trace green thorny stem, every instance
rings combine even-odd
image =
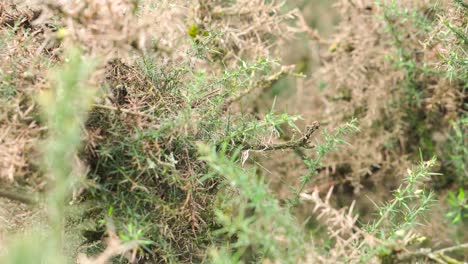
[[[401,185],[395,192],[395,197],[389,205],[384,207],[384,210],[380,212],[380,219],[376,223],[371,226],[369,230],[371,234],[375,233],[385,219],[389,220],[388,219],[389,215],[393,212],[395,212],[395,208],[399,205],[407,206],[404,203],[405,199],[418,198],[420,194],[424,194],[425,190],[419,190],[416,185],[423,179],[430,175],[429,169],[434,166],[436,159],[434,158],[430,160],[421,163],[421,165],[414,170],[408,169],[408,175],[406,179],[407,184],[403,189]],[[431,198],[433,194],[429,193],[428,197]],[[413,213],[417,213],[421,210],[417,210]],[[426,204],[425,199],[422,204]],[[414,217],[411,218],[414,219]]]
[[[408,169],[408,173],[405,179],[405,185],[401,185],[398,189],[394,191],[394,198],[388,204],[378,207],[380,218],[374,223],[367,226],[366,230],[369,235],[375,235],[377,232],[382,230],[381,225],[386,221],[392,224],[389,231],[390,233],[394,233],[399,230],[405,231],[415,224],[415,221],[418,216],[426,210],[433,200],[433,192],[431,191],[427,192],[424,187],[423,182],[436,173],[431,173],[430,170],[436,163],[436,159],[434,156],[431,160],[423,161],[414,169]],[[416,208],[409,206],[413,199],[418,199],[421,201]],[[365,246],[366,241],[362,241],[357,247],[358,250]],[[398,223],[399,221],[398,217],[402,217],[402,223]]]

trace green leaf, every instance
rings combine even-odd
[[[465,196],[464,191],[464,189],[462,188],[459,189],[458,200],[459,202],[463,202]]]

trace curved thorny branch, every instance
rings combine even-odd
[[[298,140],[294,140],[289,142],[276,144],[258,144],[256,145],[244,144],[242,148],[244,150],[270,151],[275,150],[291,149],[304,148],[310,149],[316,147],[310,144],[312,134],[320,128],[320,124],[318,121],[314,121],[311,125],[307,126],[304,134]]]

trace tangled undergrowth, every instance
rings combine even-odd
[[[340,199],[345,202],[350,197],[355,197],[367,212],[369,198],[359,199],[363,192],[376,202],[388,199],[388,190],[397,188],[407,167],[422,153],[425,160],[437,155],[438,159],[435,171],[441,174],[432,177],[431,186],[438,194],[438,208],[448,208],[430,213],[431,222],[424,232],[436,230],[441,244],[450,244],[453,240],[460,241],[466,240],[464,233],[466,221],[455,220],[458,224],[447,228],[445,215],[459,206],[463,207],[464,202],[456,206],[447,206],[446,193],[454,195],[466,189],[467,169],[467,153],[466,126],[467,114],[466,33],[467,29],[466,6],[455,1],[380,1],[376,3],[365,1],[357,5],[350,2],[339,4],[344,19],[338,27],[338,33],[330,43],[324,59],[324,65],[309,84],[322,90],[319,96],[310,95],[309,100],[321,101],[317,111],[312,112],[314,116],[322,115],[332,127],[353,116],[359,119],[361,131],[352,139],[353,145],[330,157],[326,179],[335,183],[343,194]]]
[[[0,258],[3,263],[54,263],[203,263],[460,263],[467,260],[465,228],[468,208],[463,190],[467,187],[466,90],[467,4],[462,1],[338,1],[342,19],[330,40],[322,38],[315,29],[309,27],[300,9],[290,9],[275,1],[254,0],[221,1],[211,0],[189,1],[117,1],[87,0],[46,2],[18,1],[0,4],[0,198]],[[306,38],[318,49],[320,61],[311,62],[319,66],[304,83],[306,65],[286,65],[279,60],[288,44]],[[281,85],[289,78],[298,78],[297,116],[281,112]],[[271,92],[278,96],[266,109],[260,101]],[[424,218],[437,216],[438,223],[428,223]]]

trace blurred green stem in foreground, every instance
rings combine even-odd
[[[92,72],[95,67],[95,63],[87,61],[84,59],[79,49],[73,48],[67,51],[65,63],[62,67],[51,72],[50,78],[54,86],[52,90],[44,91],[39,98],[40,102],[44,110],[44,114],[48,127],[49,137],[45,146],[45,158],[46,170],[51,181],[51,189],[48,195],[48,215],[54,238],[57,242],[61,242],[65,204],[68,197],[71,192],[71,188],[79,175],[77,175],[78,171],[74,170],[75,158],[80,145],[82,128],[86,119],[87,113],[92,106],[94,94],[94,89],[86,86]]]
[[[50,182],[49,192],[47,194],[47,209],[49,225],[45,230],[39,230],[37,225],[34,230],[25,231],[23,236],[14,241],[8,250],[8,257],[1,263],[16,263],[20,264],[35,263],[66,263],[65,257],[62,252],[65,214],[66,204],[73,187],[80,175],[76,165],[78,161],[76,156],[80,146],[82,129],[87,116],[87,112],[91,109],[95,92],[93,88],[87,84],[96,65],[94,61],[84,58],[80,50],[76,48],[70,48],[65,55],[64,63],[50,72],[51,89],[41,91],[37,99],[43,108],[44,120],[48,130],[48,138],[43,147],[46,173]]]

